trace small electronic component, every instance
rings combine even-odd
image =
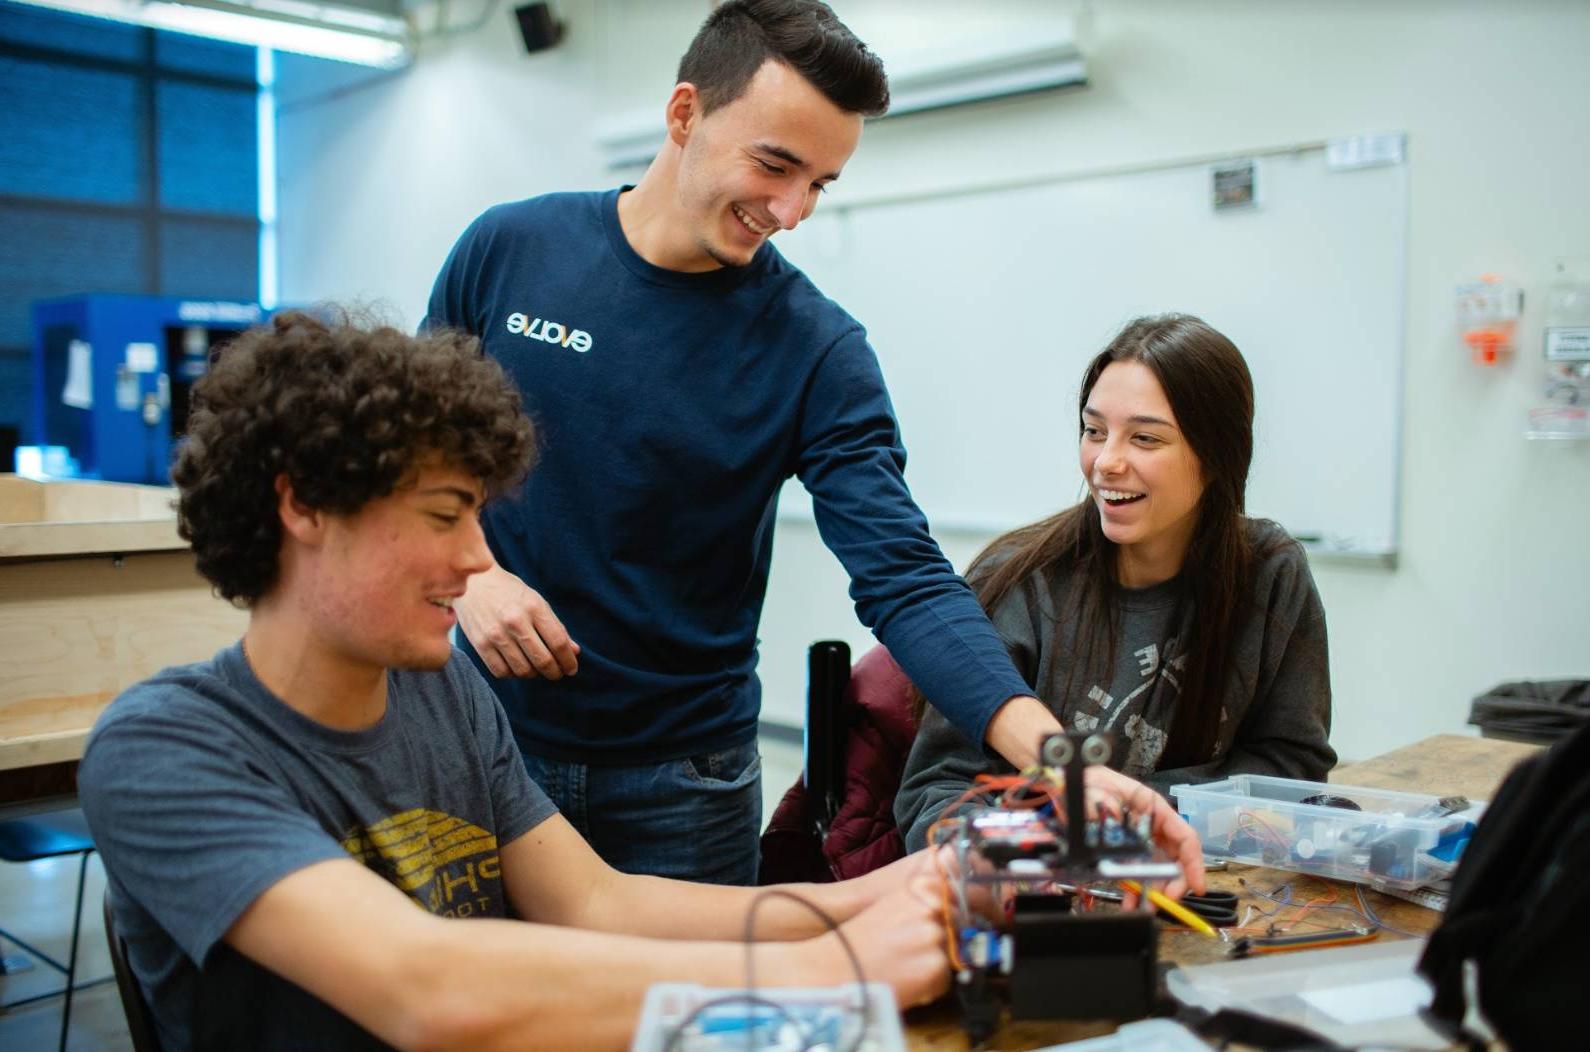
[[[967,928],[962,930],[960,938],[960,948],[962,959],[973,968],[998,971],[1008,974],[1013,957],[1011,950],[1011,936],[988,929],[978,928]]]
[[[1063,850],[1062,841],[1049,817],[1034,811],[985,810],[974,813],[968,818],[968,830],[972,845],[988,861],[998,867],[1006,867],[1015,859],[1057,860]]]

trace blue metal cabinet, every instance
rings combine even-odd
[[[89,295],[35,302],[32,306],[33,443],[66,446],[83,476],[116,481],[167,484],[174,443],[186,430],[189,390],[224,343],[267,317],[267,312],[254,303],[147,296]]]

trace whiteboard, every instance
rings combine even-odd
[[[1126,321],[1139,314],[1175,311],[1198,315],[1231,338],[1247,359],[1256,387],[1255,455],[1248,490],[1248,514],[1272,518],[1317,549],[1384,557],[1396,552],[1407,213],[1406,162],[1351,168],[1330,167],[1324,145],[1257,157],[1257,202],[1241,209],[1214,211],[1208,162],[837,207],[781,236],[781,250],[868,329],[897,410],[908,454],[907,481],[933,527],[996,531],[1037,520],[1079,499],[1076,398],[1085,365]],[[795,482],[781,496],[779,515],[810,519],[810,500]]]

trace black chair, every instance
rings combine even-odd
[[[104,925],[115,977],[134,1052],[162,1052],[155,1024],[140,983],[127,964],[125,942],[115,927],[108,887],[103,902]]]
[[[0,860],[23,863],[76,854],[81,855],[69,956],[65,964],[2,928],[0,936],[15,944],[27,953],[65,976],[64,988],[0,1005],[4,1010],[65,994],[64,998],[58,1048],[65,1052],[73,994],[76,987],[76,970],[80,935],[82,902],[88,859],[96,848],[81,811],[76,806],[0,821]]]
[[[778,803],[761,838],[760,884],[828,881],[861,875],[904,856],[904,845],[893,819],[892,806],[917,727],[910,681],[882,646],[873,647],[852,666],[846,644],[823,640],[809,649],[808,701],[802,775]]]

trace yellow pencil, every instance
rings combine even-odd
[[[1146,893],[1148,899],[1153,905],[1169,914],[1192,929],[1210,937],[1219,937],[1217,930],[1201,917],[1168,896],[1154,889],[1149,889]],[[1127,890],[1143,895],[1143,888],[1134,880],[1124,880],[1120,882]]]

